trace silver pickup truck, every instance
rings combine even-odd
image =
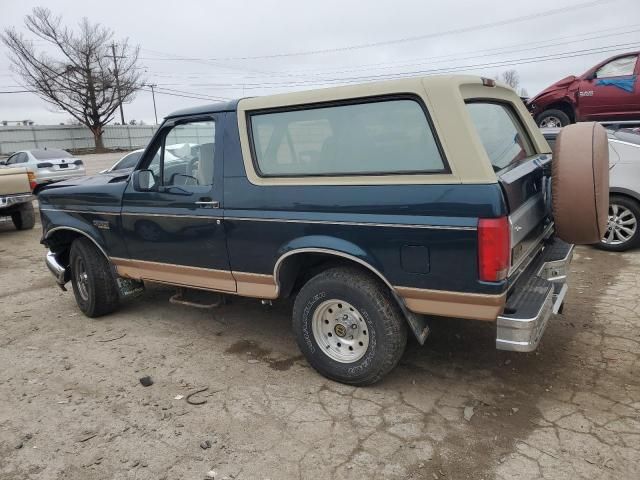
[[[32,185],[34,182],[33,174],[21,167],[14,167],[10,168],[0,168],[0,217],[11,217],[14,226],[19,230],[32,229],[35,224],[35,217],[33,205]]]

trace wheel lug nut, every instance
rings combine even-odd
[[[348,319],[348,315],[346,314],[343,315],[343,320],[347,320]]]
[[[353,329],[356,329],[357,327],[357,326],[355,323],[351,325],[352,330]]]

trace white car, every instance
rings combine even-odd
[[[25,167],[29,171],[33,173],[35,177],[35,186],[33,192],[35,195],[44,185],[76,177],[85,175],[85,169],[82,160],[75,158],[68,152],[62,149],[48,148],[27,150],[15,152],[6,161],[0,162],[0,165]]]
[[[101,173],[117,172],[130,173],[136,166],[145,149],[138,149],[125,155],[109,168],[100,172]],[[165,162],[177,162],[183,159],[189,159],[192,154],[192,148],[199,146],[196,144],[192,144],[185,143],[181,144],[169,145],[165,147]]]
[[[140,158],[144,152],[144,149],[140,149],[131,152],[125,155],[109,168],[100,172],[101,173],[105,173],[124,170],[132,170],[137,164]]]
[[[640,130],[622,128],[618,130],[607,129],[609,149],[610,174],[610,203],[607,230],[604,237],[598,246],[603,249],[611,251],[623,251],[633,247],[640,246]],[[542,132],[550,146],[554,147],[560,128],[542,128]]]

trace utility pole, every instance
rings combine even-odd
[[[111,46],[113,55],[114,69],[114,73],[115,79],[118,98],[121,120],[122,125],[126,125],[124,117],[120,86],[118,70],[117,63],[116,50],[116,46],[113,42]]]
[[[158,124],[157,115],[156,104],[155,99],[155,95],[154,88],[158,85],[152,84],[147,85],[151,88],[153,102],[154,110],[155,122],[156,126]]]

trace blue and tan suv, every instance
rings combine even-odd
[[[423,344],[433,317],[455,317],[496,323],[496,346],[501,349],[527,351],[536,348],[548,319],[560,309],[566,292],[566,274],[574,243],[598,241],[607,218],[602,189],[607,189],[606,150],[599,143],[604,132],[592,124],[568,127],[559,140],[558,158],[551,159],[550,149],[517,95],[507,87],[475,76],[417,78],[248,99],[178,111],[168,116],[131,174],[111,173],[52,185],[39,195],[47,263],[61,286],[71,280],[78,305],[89,318],[110,313],[127,293],[146,282],[157,282],[189,289],[270,300],[294,297],[293,327],[299,346],[312,366],[327,377],[350,384],[365,385],[379,380],[399,362],[410,331]],[[166,145],[191,144],[190,152],[179,161],[164,162]],[[567,175],[579,165],[586,167],[584,176]]]

